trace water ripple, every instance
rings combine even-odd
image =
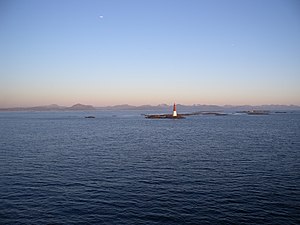
[[[0,115],[0,173],[0,224],[186,224],[300,224],[300,174],[300,118],[299,114],[288,114],[252,117],[244,116],[211,117],[192,117],[181,121],[163,120],[146,120],[131,111],[127,116],[112,112],[118,116],[112,117],[108,112],[98,112],[95,120],[85,120],[82,112],[72,112],[50,113],[18,113],[8,116],[4,113]]]

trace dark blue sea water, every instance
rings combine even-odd
[[[0,224],[281,224],[300,224],[300,114],[292,113],[263,116],[234,115],[224,116],[197,116],[179,120],[156,120],[144,119],[138,111],[98,111],[92,113],[96,119],[87,119],[83,117],[92,114],[87,112],[0,112]]]

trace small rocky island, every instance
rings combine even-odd
[[[157,115],[145,115],[145,118],[150,119],[184,119],[185,117],[179,114],[176,116],[171,115],[173,114],[161,114]]]
[[[85,116],[85,118],[90,119],[97,118],[94,116]]]
[[[150,119],[181,119],[186,118],[183,115],[177,114],[176,108],[176,104],[174,102],[173,110],[173,114],[168,114],[152,115],[145,115],[145,118]]]
[[[244,113],[250,115],[269,115],[270,113],[270,111],[264,110],[249,110],[247,111],[238,111],[238,113]]]
[[[219,112],[196,112],[192,113],[178,114],[177,115],[175,118],[172,114],[161,114],[147,115],[143,115],[148,119],[182,119],[187,117],[188,116],[206,115],[209,116],[209,115],[216,116],[224,116],[228,115],[227,113]]]
[[[218,112],[199,112],[189,113],[181,114],[177,114],[176,108],[176,104],[174,102],[173,110],[173,114],[160,114],[144,115],[146,119],[183,119],[188,116],[203,115],[208,115],[223,116],[227,115],[226,113]]]

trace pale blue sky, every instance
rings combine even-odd
[[[295,104],[300,105],[300,1],[282,0],[242,0],[230,1],[218,0],[139,0],[135,1],[119,0],[78,1],[54,0],[1,0],[0,5],[0,107],[53,104],[70,105],[79,102],[99,106],[129,103],[134,105],[166,103],[170,104],[175,101],[182,104]]]

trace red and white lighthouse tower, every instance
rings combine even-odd
[[[174,102],[173,111],[173,117],[177,117],[176,104]]]

